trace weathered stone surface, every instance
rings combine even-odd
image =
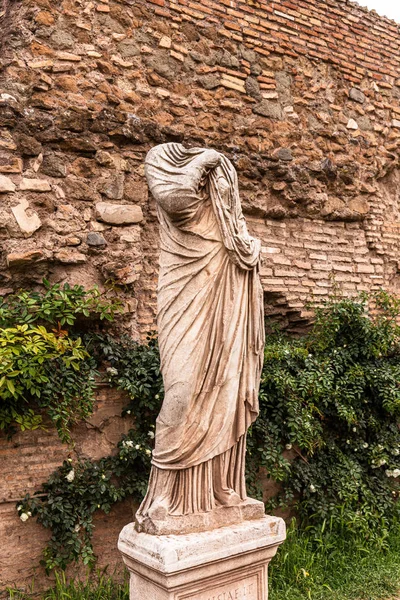
[[[136,205],[126,205],[105,203],[101,202],[96,204],[96,214],[98,219],[106,223],[114,225],[120,225],[138,223],[143,220],[143,213],[141,207]]]
[[[246,80],[245,85],[246,91],[248,95],[254,98],[259,99],[261,96],[260,87],[259,83],[257,79],[253,77],[248,77]]]
[[[141,230],[140,226],[133,226],[131,227],[124,227],[119,230],[121,242],[124,242],[130,244],[134,244],[139,242],[141,234]]]
[[[82,253],[72,250],[61,250],[55,253],[55,259],[59,262],[63,264],[81,264],[86,263],[87,259],[86,255]]]
[[[44,154],[43,161],[41,167],[41,172],[49,176],[58,178],[60,177],[64,178],[67,174],[67,161],[66,157],[50,153]]]
[[[100,181],[97,187],[98,191],[103,195],[111,199],[115,199],[117,200],[122,199],[124,190],[124,175],[122,174],[115,177],[108,178]]]
[[[0,156],[0,173],[21,173],[23,168],[23,163],[21,158],[10,156],[12,157]]]
[[[107,245],[107,243],[104,237],[100,233],[94,232],[89,232],[87,235],[86,241],[89,246],[98,247],[103,247]]]
[[[18,188],[22,191],[45,192],[51,191],[51,187],[50,183],[46,180],[42,179],[33,179],[23,178]]]
[[[356,88],[351,88],[349,93],[349,97],[353,100],[357,102],[362,104],[364,103],[366,99],[364,93],[360,90]]]
[[[30,208],[29,202],[25,199],[22,199],[19,204],[11,209],[22,233],[27,237],[29,237],[36,231],[40,228],[42,224],[40,219],[38,215],[33,211]]]
[[[358,128],[358,123],[353,119],[349,119],[347,123],[347,129],[353,130],[357,130]]]
[[[217,75],[210,74],[198,78],[200,84],[207,90],[211,90],[216,88],[221,85],[221,79]]]
[[[42,151],[42,147],[41,143],[37,141],[34,137],[21,133],[17,133],[13,136],[19,150],[23,156],[37,156]]]
[[[163,266],[158,291],[158,305],[164,307],[157,316],[160,337],[167,331],[173,331],[161,349],[162,372],[165,383],[165,394],[162,409],[163,420],[158,420],[152,457],[152,471],[146,496],[136,514],[137,530],[158,535],[176,533],[183,534],[236,524],[247,518],[249,509],[253,519],[264,515],[264,503],[246,498],[244,462],[246,430],[253,419],[249,412],[239,425],[235,424],[241,413],[243,399],[259,387],[261,373],[258,358],[264,347],[263,307],[256,299],[259,285],[260,240],[250,236],[244,219],[239,223],[241,211],[237,173],[232,163],[222,154],[206,148],[187,149],[181,144],[171,143],[156,146],[146,155],[145,172],[150,191],[160,209],[161,247],[160,262]],[[219,252],[226,252],[229,247],[238,288],[234,297],[229,292],[228,277],[224,275],[232,266],[228,263],[220,263]],[[196,472],[191,467],[207,461],[214,475],[199,487],[195,485]],[[202,396],[203,429],[192,428],[196,421],[196,398]],[[194,352],[200,361],[210,357],[203,373],[194,372],[191,357]],[[183,485],[178,482],[176,470],[165,477],[165,471],[174,471],[175,464],[179,467],[185,481]],[[226,382],[221,387],[215,374],[219,368],[226,374]],[[246,382],[242,381],[237,371],[238,360],[247,374]],[[180,485],[181,504],[176,508],[176,485]],[[227,289],[217,304],[214,299],[221,291],[221,285]],[[194,197],[198,206],[198,210],[188,210]],[[249,269],[256,269],[250,283],[246,274]],[[203,294],[201,315],[196,299]],[[229,331],[225,331],[224,324],[227,318],[231,321]],[[177,379],[187,382],[187,386],[175,386]],[[229,482],[226,475],[225,461],[230,465]],[[214,401],[218,389],[220,402],[217,408]],[[206,184],[210,198],[201,194]],[[186,343],[177,344],[176,339],[184,337]],[[200,341],[197,334],[199,326],[203,333]],[[195,507],[187,514],[185,507],[189,505]],[[246,317],[242,318],[242,308],[246,306]],[[177,426],[176,412],[181,415]],[[204,320],[203,313],[212,317]]]
[[[93,184],[92,186],[84,180],[80,179],[72,179],[72,177],[68,177],[62,184],[62,188],[64,192],[67,199],[76,200],[80,200],[89,202],[93,202],[97,201],[100,197],[99,193],[95,190]]]
[[[45,257],[44,252],[40,250],[31,250],[33,251],[11,253],[7,255],[7,264],[10,268],[28,266],[33,263],[43,260]]]
[[[16,186],[11,179],[5,176],[1,175],[0,176],[0,193],[11,193],[15,191],[16,187]]]
[[[140,204],[145,203],[148,199],[148,188],[145,182],[128,179],[124,187],[124,193],[123,197],[131,202]]]
[[[282,108],[279,104],[268,100],[264,100],[253,108],[253,112],[256,114],[273,119],[280,120],[283,116]]]
[[[288,162],[293,160],[293,156],[291,150],[288,148],[278,148],[280,149],[276,149],[273,153],[273,157],[280,160]]]
[[[178,535],[155,536],[136,532],[132,524],[125,527],[120,534],[118,546],[127,567],[131,574],[130,584],[132,597],[160,600],[172,600],[179,595],[185,594],[186,598],[200,600],[237,598],[239,600],[267,600],[268,588],[268,565],[286,536],[284,520],[276,517],[265,517],[235,526],[182,536]]]

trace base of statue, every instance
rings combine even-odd
[[[153,535],[136,531],[133,523],[126,526],[121,532],[118,547],[130,572],[130,600],[268,600],[268,564],[287,535],[284,521],[278,517],[264,516],[263,518],[245,521],[241,523],[204,532],[179,535]]]
[[[148,516],[142,517],[137,514],[135,518],[136,530],[154,535],[169,535],[173,534],[177,535],[210,531],[218,528],[231,526],[242,523],[244,521],[262,518],[265,514],[265,507],[263,502],[251,498],[247,498],[237,505],[217,507],[210,511],[201,513],[184,515],[167,515],[156,518]]]

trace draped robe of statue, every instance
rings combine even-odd
[[[150,190],[157,203],[161,241],[158,299],[158,321],[161,367],[165,390],[163,405],[157,420],[156,434],[148,492],[137,514],[138,519],[206,513],[222,506],[237,505],[246,499],[244,468],[247,429],[258,415],[258,394],[264,347],[263,297],[258,272],[260,242],[249,235],[241,208],[236,171],[228,159],[216,151],[197,148],[187,149],[175,142],[154,147],[146,157],[145,171]]]

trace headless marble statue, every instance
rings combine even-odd
[[[198,148],[187,149],[179,144],[171,143],[154,147],[146,157],[145,171],[150,190],[157,204],[161,241],[158,299],[158,321],[161,367],[165,390],[165,397],[157,422],[151,474],[147,494],[136,516],[136,529],[150,533],[186,533],[214,528],[251,518],[258,518],[264,514],[263,504],[247,498],[245,482],[246,431],[258,415],[258,394],[264,346],[263,299],[258,272],[260,242],[249,235],[241,209],[236,171],[228,159],[216,151]]]

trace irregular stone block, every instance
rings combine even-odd
[[[33,211],[30,208],[29,202],[25,199],[22,199],[18,205],[11,208],[15,218],[21,231],[25,236],[25,237],[29,237],[36,231],[40,228],[42,224],[40,219],[38,215]],[[30,210],[30,213],[31,214],[27,214],[27,210]]]
[[[137,205],[125,205],[106,203],[101,202],[96,204],[96,215],[99,220],[114,225],[120,225],[138,223],[143,220],[143,215],[141,207]]]
[[[349,93],[349,97],[353,100],[357,102],[362,104],[364,103],[366,98],[365,97],[364,93],[360,90],[356,88],[351,88]]]
[[[18,133],[14,135],[14,139],[16,143],[21,154],[25,156],[35,156],[39,155],[42,150],[42,144],[32,136],[27,135],[23,133]]]
[[[272,119],[281,120],[283,115],[281,106],[277,103],[266,100],[262,101],[253,108],[253,113]]]
[[[15,184],[13,183],[11,179],[5,176],[0,175],[0,193],[7,193],[14,192],[16,188]]]
[[[118,176],[101,180],[98,185],[97,188],[100,193],[111,199],[122,199],[124,190],[124,175],[118,175]]]
[[[138,243],[140,240],[140,236],[141,230],[140,226],[136,226],[131,227],[127,227],[119,229],[120,235],[120,241],[123,242],[131,244],[134,243]]]
[[[106,246],[108,244],[107,243],[104,237],[100,233],[94,232],[89,232],[86,239],[87,243],[89,246],[98,247]]]
[[[355,120],[351,118],[348,122],[347,125],[347,129],[353,130],[357,130],[358,129],[358,125],[356,121]]]
[[[23,178],[20,184],[19,189],[25,191],[42,192],[46,192],[51,191],[51,186],[47,180],[41,179],[31,179]]]
[[[87,261],[87,257],[82,253],[75,251],[65,250],[61,250],[55,254],[55,259],[63,264],[82,264]]]
[[[285,161],[291,161],[293,160],[293,156],[291,150],[288,148],[282,148],[284,147],[276,149],[273,153],[273,157],[280,160]]]
[[[23,266],[43,260],[45,256],[42,250],[33,250],[28,252],[12,253],[8,254],[6,258],[8,267],[12,268],[15,267]]]
[[[17,157],[0,157],[0,173],[21,173],[23,166],[22,159]]]

